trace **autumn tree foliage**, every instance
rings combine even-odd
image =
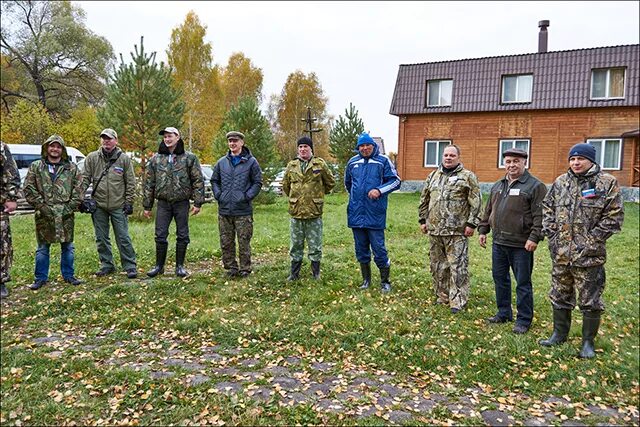
[[[159,138],[158,132],[168,126],[173,126],[183,131],[182,126],[185,107],[180,91],[174,85],[170,68],[160,61],[159,65],[155,60],[156,53],[147,54],[144,49],[142,36],[140,46],[134,45],[135,53],[131,52],[132,62],[127,64],[121,56],[121,63],[109,81],[104,108],[98,110],[98,117],[102,126],[113,128],[118,132],[121,145],[126,149],[138,152],[144,164],[146,158],[156,150]]]
[[[221,81],[220,70],[212,64],[213,58],[211,43],[205,42],[206,31],[207,27],[201,23],[196,13],[190,10],[182,24],[172,30],[170,42],[167,52],[168,62],[172,70],[174,86],[181,91],[185,105],[185,126],[183,138],[189,148],[199,154],[205,160],[211,152],[210,141],[219,129],[225,110],[224,97]]]
[[[8,115],[3,114],[1,130],[1,138],[3,142],[17,144],[41,144],[54,132],[55,126],[55,122],[44,107],[39,103],[34,103],[20,98],[15,104]]]
[[[242,52],[235,52],[230,57],[227,64],[222,73],[222,83],[224,94],[226,110],[238,103],[240,99],[247,97],[254,98],[258,104],[262,101],[263,74],[261,69],[255,66],[250,59],[245,56]]]
[[[2,54],[2,79],[1,93],[4,110],[9,112],[18,99],[41,104],[50,114],[65,114],[82,103],[96,105],[101,101],[104,94],[104,85],[113,56],[112,47],[106,39],[95,34],[84,25],[85,15],[82,9],[69,1],[1,1],[2,23],[0,33],[0,47]]]
[[[327,100],[317,76],[313,71],[308,74],[298,70],[289,75],[279,97],[273,97],[270,101],[276,104],[268,108],[275,113],[276,123],[272,124],[276,134],[277,150],[282,160],[286,161],[296,156],[296,142],[299,137],[303,136],[306,124],[301,119],[307,116],[307,107],[311,107],[312,115],[318,120],[314,123],[314,127],[323,128],[323,132],[315,133],[313,137],[314,143],[314,154],[321,157],[329,158],[328,145],[328,138],[329,118],[326,110]]]

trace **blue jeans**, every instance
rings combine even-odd
[[[50,256],[50,244],[46,243],[38,244],[35,257],[35,281],[47,281],[49,276]],[[60,264],[62,276],[66,279],[74,277],[74,246],[72,242],[67,242],[65,243],[61,243],[61,260]]]
[[[516,296],[517,316],[516,323],[529,327],[533,318],[533,293],[531,279],[534,261],[533,252],[527,251],[523,248],[508,247],[494,243],[492,249],[492,273],[495,286],[496,299],[498,311],[497,315],[504,319],[512,320],[513,316],[511,304],[511,285],[510,268],[513,272],[516,283]]]
[[[384,229],[353,228],[352,230],[354,238],[356,257],[359,263],[363,264],[367,264],[371,262],[371,252],[373,249],[374,261],[379,268],[389,267],[390,263],[385,245]]]

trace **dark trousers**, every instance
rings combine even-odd
[[[356,257],[359,263],[363,264],[367,264],[371,262],[371,252],[373,249],[374,261],[379,268],[389,267],[390,263],[385,245],[384,229],[353,228],[352,230],[354,238]]]
[[[175,202],[169,202],[162,200],[158,200],[155,227],[155,239],[156,243],[167,243],[170,223],[174,218],[176,225],[176,244],[186,246],[190,242],[189,235],[189,224],[188,226],[190,202],[187,200]]]
[[[516,296],[517,316],[516,323],[528,326],[531,324],[533,317],[533,293],[531,279],[533,269],[534,259],[533,252],[526,251],[524,248],[518,248],[505,246],[494,243],[492,249],[492,271],[495,287],[496,299],[498,310],[498,316],[502,318],[511,320],[513,316],[511,304],[511,284],[510,269],[512,270],[516,281]]]

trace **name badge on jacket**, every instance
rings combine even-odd
[[[512,196],[519,196],[520,194],[520,189],[518,188],[512,188],[511,190],[510,188],[509,195]]]

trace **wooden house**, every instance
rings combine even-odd
[[[570,147],[580,141],[595,145],[600,166],[617,178],[621,186],[639,186],[638,131],[640,127],[640,44],[549,52],[541,39],[538,53],[400,65],[390,111],[399,118],[397,168],[407,190],[420,188],[426,176],[440,164],[443,148],[452,143],[461,147],[461,158],[464,166],[475,172],[481,182],[492,183],[505,175],[501,153],[511,147],[521,148],[529,152],[529,171],[547,184],[568,169],[568,152]],[[545,31],[549,21],[541,21],[540,25]]]

